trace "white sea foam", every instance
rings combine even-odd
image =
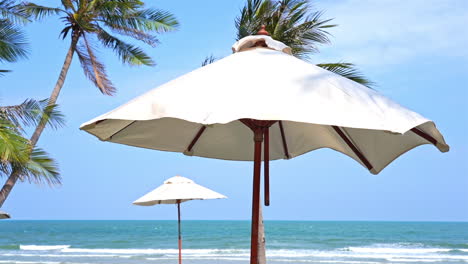
[[[430,259],[422,258],[389,258],[388,261],[395,262],[415,262],[438,262],[446,260],[444,258],[440,259],[428,258]]]
[[[34,262],[30,261],[26,261],[10,260],[0,260],[0,263],[7,263],[24,264],[60,264],[60,262],[55,262],[45,261],[41,262],[35,261]]]
[[[381,262],[365,261],[346,260],[295,260],[295,262],[306,263],[336,263],[355,264],[381,264]],[[288,260],[287,259],[283,260],[275,260],[275,262],[289,262],[292,260]]]
[[[131,255],[127,255],[109,254],[25,254],[21,253],[17,254],[11,253],[3,253],[5,254],[1,254],[1,256],[14,257],[14,256],[25,257],[40,257],[61,258],[65,257],[76,258],[80,258],[84,257],[89,258],[108,258],[112,257],[127,258],[133,257]]]
[[[20,245],[20,249],[23,250],[33,250],[37,251],[54,250],[60,250],[65,249],[70,247],[70,245]]]
[[[468,249],[428,248],[416,244],[412,245],[404,244],[375,244],[373,245],[358,247],[350,247],[326,250],[292,249],[279,249],[267,250],[267,257],[272,260],[281,261],[335,263],[378,263],[383,261],[407,263],[414,262],[433,262],[456,261],[468,262],[468,255],[449,251],[458,250],[468,253]],[[73,248],[68,245],[21,245],[20,250],[39,251],[37,254],[18,251],[18,255],[8,251],[8,255],[3,254],[3,256],[38,257],[47,257],[52,258],[65,257],[69,259],[93,257],[98,258],[130,258],[136,256],[146,256],[147,260],[175,259],[178,255],[178,249],[121,249],[99,248],[94,249],[86,248]],[[251,252],[247,249],[183,249],[185,259],[228,260],[244,260],[249,258]]]
[[[74,248],[65,248],[60,251],[67,253],[89,253],[120,254],[141,255],[150,254],[152,255],[157,254],[161,255],[170,254],[178,254],[178,249],[112,249],[108,248],[98,249]],[[232,251],[233,250],[209,249],[184,249],[184,254],[188,254],[199,255],[219,253]],[[240,250],[243,252],[250,252],[247,250]]]
[[[415,248],[393,247],[349,247],[345,249],[347,249],[352,252],[362,253],[363,252],[381,253],[400,254],[402,253],[407,254],[424,254],[431,253],[444,252],[448,252],[452,250],[453,249],[441,248]]]

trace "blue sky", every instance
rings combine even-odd
[[[288,161],[271,162],[271,206],[264,209],[264,218],[272,220],[352,220],[468,221],[468,28],[468,2],[463,0],[430,1],[372,0],[312,1],[316,9],[325,11],[324,18],[333,18],[338,27],[331,29],[333,45],[323,46],[320,54],[313,55],[311,59],[315,63],[343,61],[356,63],[364,74],[378,84],[377,89],[388,97],[434,121],[451,147],[450,152],[442,154],[435,147],[427,145],[414,149],[398,159],[376,176],[371,174],[349,157],[330,150],[318,150]],[[140,94],[198,67],[207,55],[227,56],[235,39],[234,19],[243,5],[244,0],[216,1],[167,1],[158,1],[155,6],[173,12],[181,23],[180,31],[160,36],[161,44],[156,48],[144,47],[157,61],[157,66],[144,68],[123,66],[111,52],[103,50],[99,55],[108,67],[109,75],[118,89],[117,95],[110,97],[102,95],[83,75],[77,60],[73,62],[59,101],[67,120],[67,126],[56,131],[48,130],[38,143],[59,161],[63,180],[62,187],[50,188],[46,185],[18,184],[2,208],[18,219],[176,219],[176,206],[139,207],[131,205],[133,201],[174,175],[182,175],[229,197],[225,200],[187,202],[181,206],[184,219],[250,219],[252,162],[225,161],[185,156],[181,154],[155,151],[102,142],[78,129],[81,123],[110,110]],[[0,104],[5,105],[17,104],[28,98],[47,98],[57,78],[69,43],[59,38],[60,20],[54,18],[26,26],[31,46],[29,59],[2,67],[14,70],[0,79]],[[40,3],[58,5],[59,1],[47,0]]]

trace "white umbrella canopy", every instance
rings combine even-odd
[[[187,155],[230,160],[254,161],[251,246],[251,264],[257,264],[257,251],[261,160],[265,161],[265,205],[269,204],[268,173],[270,159],[289,159],[319,148],[329,148],[350,156],[375,175],[400,155],[422,144],[432,144],[442,152],[447,152],[449,147],[433,122],[385,97],[374,90],[292,56],[289,47],[265,35],[266,31],[261,30],[258,35],[244,38],[233,44],[233,54],[211,64],[193,71],[158,87],[105,114],[83,124],[80,128],[105,141],[165,151],[181,152]]]
[[[257,48],[235,53],[225,58],[175,79],[121,106],[82,125],[82,129],[96,136],[101,140],[157,150],[180,152],[189,155],[230,160],[253,160],[253,144],[251,131],[239,120],[246,118],[261,120],[282,120],[272,125],[270,131],[270,159],[288,159],[321,148],[330,148],[348,155],[376,174],[401,154],[421,144],[434,144],[442,153],[450,149],[433,122],[412,111],[405,108],[369,88],[280,51],[263,48]],[[191,144],[202,128],[204,131],[192,146]]]
[[[1,211],[0,212],[0,219],[7,219],[11,218],[9,214],[5,212]]]
[[[228,197],[197,184],[193,181],[187,178],[180,176],[175,176],[165,181],[164,184],[150,192],[133,202],[134,205],[147,206],[162,204],[177,204],[178,214],[178,237],[179,259],[179,264],[182,264],[182,247],[181,224],[180,203],[192,200],[222,199]]]
[[[165,181],[163,185],[162,185],[133,202],[133,204],[143,206],[148,206],[160,204],[175,204],[185,202],[191,200],[223,199],[227,197],[223,195],[197,184],[193,181],[187,178],[180,176],[175,176]]]

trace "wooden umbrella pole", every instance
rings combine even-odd
[[[181,231],[180,206],[180,200],[177,200],[178,216],[178,239],[179,257],[179,264],[182,264],[182,244]]]
[[[254,130],[254,140],[255,144],[254,149],[254,161],[253,184],[253,191],[252,208],[251,245],[251,249],[250,264],[258,264],[258,252],[259,222],[260,190],[260,184],[261,162],[261,156],[263,136],[263,130],[259,128]]]
[[[267,126],[264,131],[264,149],[263,153],[264,157],[264,200],[265,206],[269,206],[270,204],[270,193],[269,184],[270,186],[269,179],[269,129]]]

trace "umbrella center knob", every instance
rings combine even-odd
[[[264,25],[262,25],[261,28],[257,33],[257,35],[263,35],[270,36],[269,32],[265,30],[266,26]]]

